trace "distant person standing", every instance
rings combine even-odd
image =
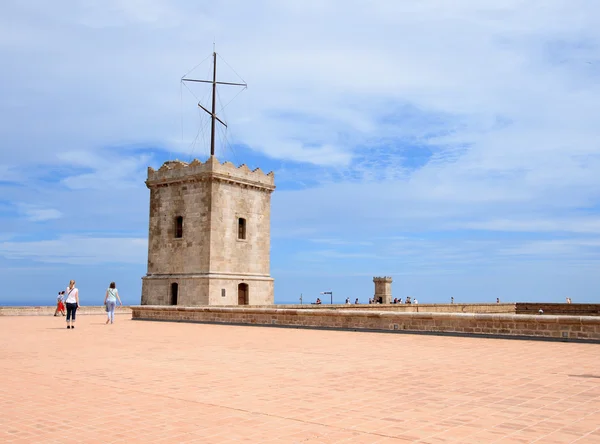
[[[75,280],[70,280],[69,286],[66,290],[67,295],[66,298],[66,306],[67,312],[66,317],[67,327],[68,329],[72,328],[74,329],[75,325],[74,325],[76,318],[76,312],[79,307],[79,299],[78,290],[75,286]]]
[[[451,304],[454,304],[454,297],[451,297]]]
[[[566,299],[566,303],[569,304],[573,303],[572,302],[570,297],[567,297]]]
[[[418,300],[415,298],[413,303],[416,304],[418,304]]]
[[[354,304],[359,304],[359,300],[357,297]]]
[[[346,298],[345,302],[346,304],[350,304],[350,299],[348,298]]]
[[[114,313],[117,301],[117,299],[121,306],[123,305],[120,299],[119,295],[115,282],[111,282],[106,292],[104,304],[106,305],[106,309],[108,318],[106,324],[110,323],[114,323]]]
[[[498,304],[500,304],[500,300],[498,297],[496,300],[497,305]]]
[[[58,316],[60,312],[64,317],[66,315],[65,310],[65,306],[63,301],[65,293],[65,291],[59,291],[58,293],[57,302],[57,306],[55,311],[54,316]]]

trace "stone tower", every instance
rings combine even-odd
[[[274,303],[274,283],[270,275],[270,199],[275,187],[273,173],[265,174],[259,169],[251,171],[244,165],[237,168],[230,162],[220,163],[213,155],[205,163],[195,160],[190,163],[175,161],[165,162],[159,170],[148,168],[147,186],[150,190],[150,207],[147,274],[142,280],[142,305],[261,305]]]
[[[375,285],[375,292],[374,297],[375,301],[384,304],[388,304],[392,302],[392,295],[391,291],[392,277],[374,277],[373,281]]]

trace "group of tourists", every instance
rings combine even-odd
[[[391,303],[396,304],[418,304],[418,300],[415,298],[413,299],[409,296],[407,296],[403,302],[402,298],[394,298],[393,302]]]
[[[58,291],[57,305],[54,316],[66,316],[67,329],[75,329],[76,311],[80,307],[79,296],[79,291],[75,284],[76,284],[75,280],[70,280],[69,285],[65,291]],[[123,305],[118,292],[115,282],[111,282],[105,294],[104,304],[107,315],[106,324],[114,323],[114,315],[117,302],[122,306]],[[65,305],[66,307],[66,314],[65,311]]]
[[[415,297],[413,300],[410,296],[407,296],[404,301],[400,298],[394,298],[391,304],[418,304],[418,301]],[[371,304],[381,304],[383,299],[384,298],[378,297],[380,298],[369,298],[368,303]],[[321,298],[317,298],[315,303],[312,304],[321,305],[322,303]],[[567,296],[566,301],[567,305],[572,303],[572,299]],[[345,303],[347,305],[351,304],[350,298],[346,298]],[[454,297],[451,297],[450,303],[454,305]],[[500,298],[496,298],[496,303],[500,305]],[[357,297],[354,304],[360,304],[359,300]],[[59,297],[60,299],[60,292]]]
[[[418,301],[415,297],[414,301],[409,295],[403,303],[402,298],[394,298],[392,304],[403,304],[401,303],[410,304],[418,304]],[[381,297],[379,298],[369,298],[368,304],[379,304],[383,303]],[[322,302],[319,297],[314,304],[321,306]],[[350,298],[346,298],[345,303],[347,305],[351,305],[351,301]],[[356,305],[360,304],[359,299],[360,298],[356,298],[354,304]]]

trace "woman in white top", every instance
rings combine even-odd
[[[79,306],[79,299],[78,290],[75,286],[75,280],[70,280],[69,286],[66,290],[66,300],[65,300],[67,311],[66,322],[67,320],[67,328],[70,329],[75,327],[76,311]]]
[[[104,304],[106,305],[106,309],[108,317],[106,324],[114,322],[114,312],[116,305],[117,299],[122,307],[123,304],[120,299],[116,286],[115,282],[111,282],[108,289],[107,288]]]

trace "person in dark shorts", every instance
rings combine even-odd
[[[75,325],[74,325],[76,317],[76,312],[79,307],[79,297],[78,290],[75,286],[75,281],[71,279],[69,286],[66,290],[66,301],[67,316],[66,314],[67,328],[70,329],[74,329]]]

